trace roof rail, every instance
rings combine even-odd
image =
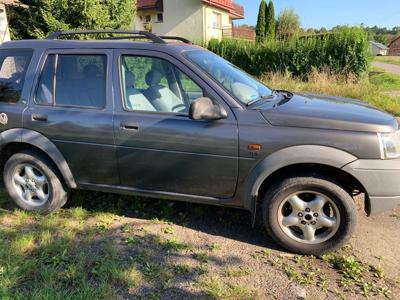
[[[62,36],[77,35],[101,34],[125,34],[130,36],[125,36],[122,38],[146,38],[150,40],[155,43],[162,44],[166,44],[166,42],[160,37],[152,33],[145,31],[136,31],[116,30],[76,30],[71,31],[61,31],[55,32],[49,35],[46,39],[53,40],[57,39]],[[115,37],[116,40],[119,37]]]
[[[182,37],[172,36],[161,36],[159,37],[163,39],[164,40],[175,40],[180,41],[186,44],[194,44],[191,41],[187,39]]]

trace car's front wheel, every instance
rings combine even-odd
[[[32,150],[26,150],[12,155],[7,161],[4,167],[3,176],[6,189],[11,198],[18,206],[24,210],[38,212],[44,214],[48,214],[62,207],[66,202],[68,198],[68,190],[63,183],[61,176],[51,160],[40,152]]]
[[[297,253],[318,255],[336,250],[345,244],[350,238],[356,226],[357,220],[357,214],[356,207],[352,198],[341,186],[325,176],[312,174],[295,176],[278,182],[268,190],[265,196],[262,209],[264,223],[267,231],[278,244],[290,251]]]

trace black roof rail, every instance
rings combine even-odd
[[[161,36],[159,37],[163,39],[164,40],[175,40],[180,41],[186,44],[194,44],[191,41],[187,39],[182,37],[172,36]]]
[[[160,37],[152,33],[145,31],[137,31],[115,30],[72,30],[70,31],[61,31],[55,32],[49,35],[46,39],[53,40],[57,39],[62,36],[74,35],[78,35],[101,34],[124,34],[129,36],[125,36],[124,38],[146,38],[150,40],[155,43],[162,44],[166,44],[166,42]],[[105,38],[108,39],[114,39],[112,38]],[[116,40],[119,37],[115,37]]]

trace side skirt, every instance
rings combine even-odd
[[[195,203],[229,207],[241,209],[246,209],[243,207],[237,205],[237,201],[235,204],[234,198],[227,198],[229,199],[192,195],[175,193],[158,191],[154,191],[118,186],[113,186],[97,184],[83,183],[78,184],[78,189],[81,189],[95,191],[115,193],[135,196],[152,198]]]

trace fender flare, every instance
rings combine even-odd
[[[0,133],[0,147],[2,148],[8,144],[14,142],[19,143],[23,143],[31,145],[38,148],[48,155],[55,164],[61,173],[66,183],[69,188],[77,188],[77,185],[75,181],[71,171],[63,155],[53,143],[47,138],[41,134],[35,131],[26,129],[18,128],[14,128]]]
[[[295,146],[282,149],[271,154],[257,164],[257,166],[253,168],[245,184],[244,207],[248,210],[254,212],[255,208],[255,200],[258,195],[258,192],[263,182],[271,175],[275,172],[285,167],[298,164],[304,164],[311,163],[325,165],[340,169],[346,165],[358,159],[358,158],[344,151],[332,147],[312,145],[304,145],[300,146]]]

